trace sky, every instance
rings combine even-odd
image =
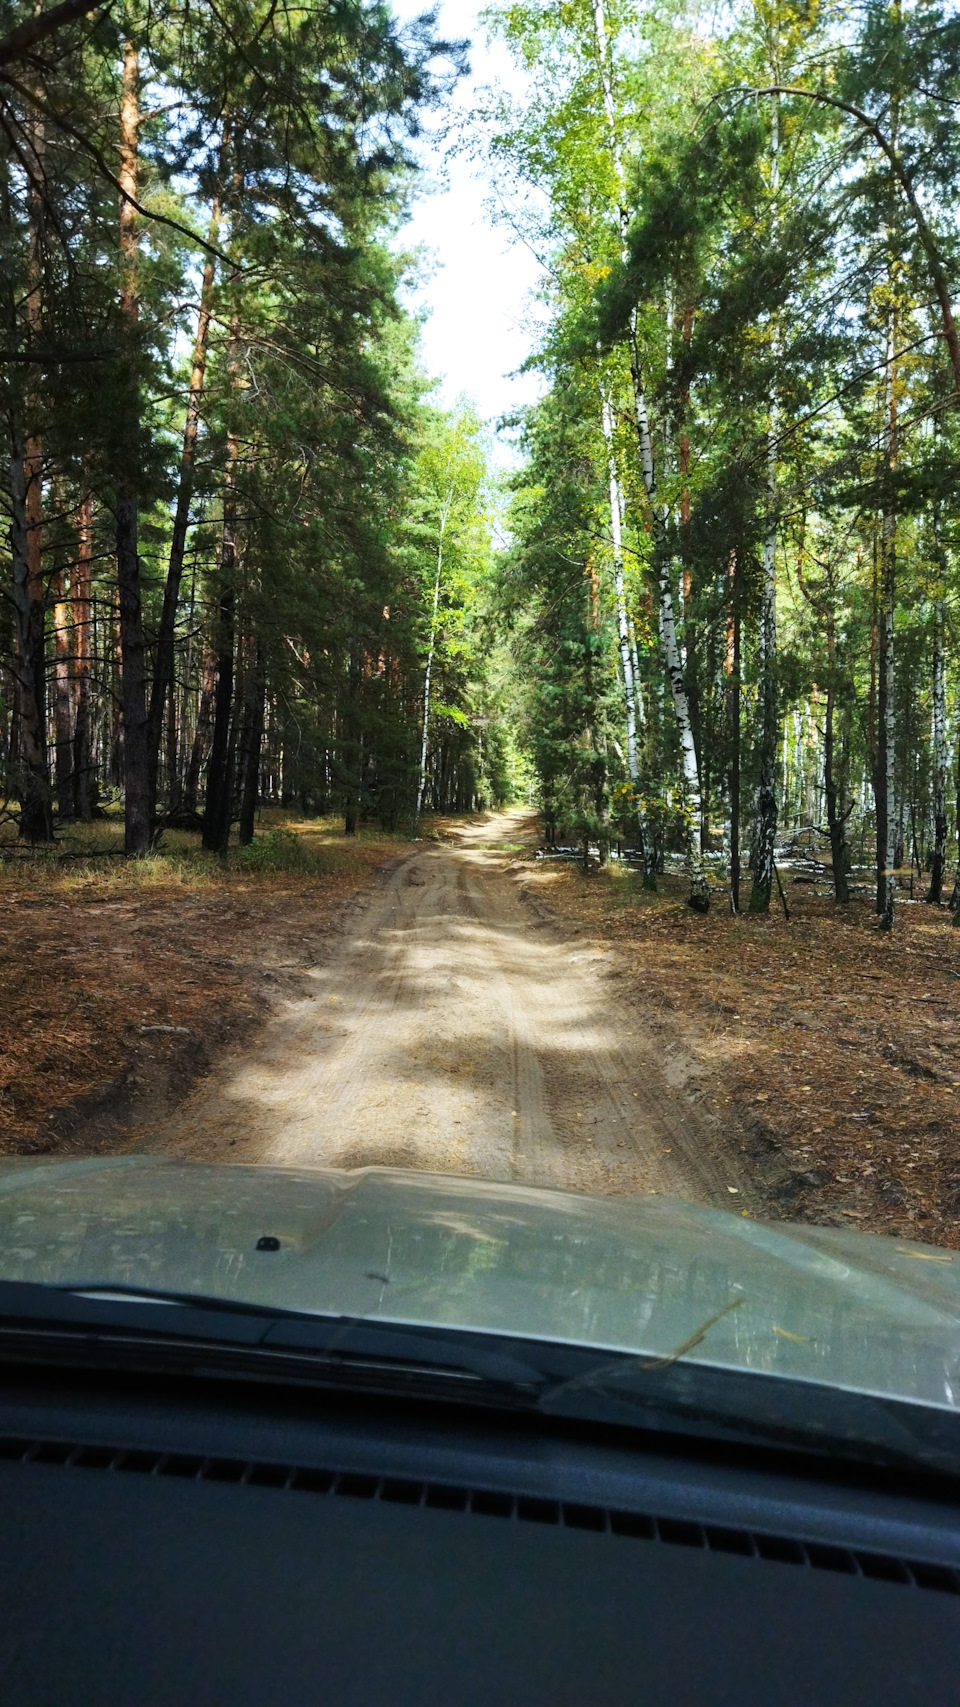
[[[493,192],[490,180],[477,164],[448,151],[428,136],[417,147],[427,180],[402,235],[403,245],[423,244],[432,252],[435,263],[422,283],[406,295],[409,307],[429,309],[422,340],[425,365],[431,376],[441,378],[438,399],[446,407],[464,393],[492,426],[501,415],[535,399],[543,389],[539,376],[515,373],[530,352],[535,332],[524,324],[538,313],[532,295],[542,275],[533,255],[502,226],[495,226],[483,205]],[[480,8],[465,0],[441,0],[438,28],[446,37],[470,38],[471,78],[463,80],[453,98],[454,114],[468,112],[480,87],[499,82],[515,93],[522,93],[523,77],[499,43],[489,47],[476,19]],[[400,22],[425,10],[429,0],[393,0],[393,9]],[[495,442],[494,463],[507,468],[515,461],[507,436]]]

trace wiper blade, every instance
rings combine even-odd
[[[409,1326],[380,1318],[332,1316],[106,1281],[50,1286],[36,1283],[0,1281],[0,1351],[34,1344],[51,1352],[81,1343],[87,1348],[151,1348],[158,1353],[188,1350],[207,1355],[234,1353],[258,1358],[275,1370],[316,1374],[455,1378],[535,1398],[545,1382],[537,1363],[513,1350],[511,1343],[446,1327]]]

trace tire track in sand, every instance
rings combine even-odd
[[[197,1158],[340,1167],[387,1164],[607,1193],[662,1192],[729,1205],[730,1184],[749,1202],[749,1189],[706,1112],[670,1084],[662,1047],[641,1034],[636,1010],[624,1011],[612,995],[598,952],[536,926],[496,853],[482,846],[519,833],[521,814],[504,814],[459,832],[455,845],[425,847],[396,866],[325,964],[306,974],[309,994],[274,1013],[244,1050],[225,1057],[158,1135],[161,1150]]]

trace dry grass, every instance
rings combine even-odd
[[[533,894],[620,956],[630,1000],[686,1032],[704,1063],[713,1068],[720,1105],[776,1183],[772,1209],[794,1218],[921,1237],[960,1248],[960,1062],[957,1058],[960,937],[946,909],[901,905],[893,935],[882,936],[867,902],[857,899],[844,909],[791,885],[789,923],[781,916],[732,918],[721,902],[704,918],[686,907],[680,882],[668,878],[664,894],[647,895],[630,872],[614,869],[584,877],[575,867],[541,862],[525,866],[525,881]]]

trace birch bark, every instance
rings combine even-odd
[[[416,817],[418,824],[421,816],[426,785],[426,769],[428,750],[429,724],[432,674],[435,649],[443,559],[444,535],[453,499],[452,488],[440,511],[439,537],[431,617],[430,633],[425,675],[421,748],[416,809]]]
[[[679,733],[686,812],[688,816],[687,861],[691,905],[701,912],[710,907],[702,852],[700,830],[702,815],[699,769],[678,641],[673,594],[667,518],[657,493],[651,434],[635,327],[631,326],[629,346],[635,424],[642,474],[653,523],[654,559],[659,611],[659,622],[666,670]],[[593,9],[595,39],[605,114],[618,188],[618,218],[622,251],[626,246],[627,215],[624,203],[624,175],[616,129],[616,118],[609,59],[609,49],[603,0],[594,0]]]

